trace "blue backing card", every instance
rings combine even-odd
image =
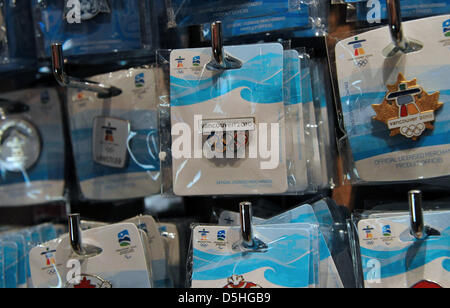
[[[50,57],[50,45],[54,42],[61,42],[65,55],[69,56],[91,54],[106,53],[135,50],[142,48],[143,35],[141,32],[141,22],[140,17],[142,13],[141,7],[142,3],[138,0],[130,0],[126,1],[116,0],[109,1],[110,9],[111,13],[101,13],[89,20],[84,20],[80,23],[69,24],[64,17],[64,5],[65,1],[57,0],[47,0],[47,5],[43,9],[39,3],[39,0],[33,0],[33,8],[35,15],[35,26],[38,33],[38,43],[40,48],[39,57]]]
[[[8,241],[3,241],[4,255],[4,262],[5,288],[17,288],[18,282],[17,278],[18,268],[18,248],[16,243]]]
[[[11,1],[1,0],[3,16],[5,19],[5,24],[7,32],[9,61],[7,63],[0,65],[0,72],[14,71],[33,68],[36,66],[36,53],[33,27],[31,22],[32,18],[30,5],[30,1]]]
[[[15,243],[17,247],[17,285],[24,286],[27,282],[27,273],[26,246],[26,242],[25,237],[17,233],[9,234],[1,237],[2,240],[8,242]],[[10,274],[10,272],[7,273]]]

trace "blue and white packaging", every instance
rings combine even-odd
[[[416,240],[410,232],[410,216],[387,216],[376,218],[368,218],[357,221],[357,238],[360,249],[359,257],[362,270],[363,286],[367,288],[450,288],[450,227],[449,223],[450,213],[446,212],[424,212],[424,224],[437,231],[439,235],[431,235],[423,240]]]
[[[167,260],[166,251],[164,245],[163,239],[160,235],[157,223],[153,217],[148,215],[142,215],[127,220],[124,222],[135,224],[138,228],[144,232],[147,240],[147,244],[149,248],[150,252],[150,262],[153,285],[156,288],[163,288],[171,285],[172,283],[168,275],[167,266]]]
[[[80,257],[75,255],[70,245],[68,235],[33,248],[30,254],[30,264],[34,287],[39,288],[150,288],[151,284],[146,257],[145,250],[139,230],[133,223],[120,223],[83,231],[83,239],[84,243],[101,248],[100,254],[89,257]],[[75,271],[73,267],[78,261],[79,272]]]
[[[0,33],[0,72],[10,72],[22,70],[32,70],[36,68],[36,50],[35,46],[33,26],[30,22],[32,18],[30,1],[20,1],[2,0],[0,3],[0,24],[1,28]]]
[[[303,116],[303,110],[300,61],[299,53],[295,50],[284,51],[284,70],[283,74],[284,80],[284,92],[286,120],[286,148],[289,191],[300,192],[306,191],[309,187],[305,136],[304,132],[305,126]]]
[[[401,17],[405,19],[413,19],[445,14],[449,14],[450,12],[449,4],[448,0],[400,0]],[[379,17],[379,21],[388,19],[387,5],[385,0],[367,1],[359,1],[354,1],[356,6],[358,20],[363,21],[373,21],[375,16]]]
[[[347,167],[347,175],[356,182],[392,182],[434,178],[450,175],[450,120],[450,89],[446,81],[450,75],[449,39],[447,33],[450,15],[446,15],[410,21],[402,23],[406,37],[422,42],[422,50],[405,54],[400,52],[391,57],[386,53],[392,46],[388,27],[379,28],[338,42],[335,49],[337,72],[344,127],[347,136],[341,140],[341,154],[350,157]],[[407,104],[392,97],[401,92],[405,87],[414,92]]]
[[[118,200],[138,198],[154,194],[160,192],[160,174],[158,130],[158,113],[156,109],[155,79],[154,70],[150,68],[137,68],[114,72],[89,78],[91,80],[113,86],[122,90],[121,95],[106,99],[101,99],[97,97],[96,93],[69,89],[68,94],[68,106],[70,118],[71,134],[74,152],[77,175],[82,194],[85,199],[96,200]]]
[[[15,243],[17,247],[17,288],[27,288],[27,281],[28,277],[27,272],[27,253],[26,240],[24,236],[20,234],[16,233],[10,233],[12,234],[7,234],[0,236],[0,241]]]
[[[18,247],[15,242],[7,241],[0,241],[0,249],[3,249],[3,258],[4,280],[4,287],[9,289],[18,288]]]
[[[343,285],[333,259],[330,252],[330,249],[321,231],[319,231],[319,254],[320,260],[318,277],[319,275],[319,288],[343,288]],[[319,222],[311,205],[306,204],[267,220],[262,223],[262,225],[282,224],[291,223],[307,223],[319,225]]]
[[[77,56],[135,51],[148,47],[152,47],[151,38],[146,37],[151,33],[146,28],[149,24],[147,20],[150,16],[149,1],[131,0],[127,1],[115,0],[108,1],[102,0],[84,0],[80,2],[79,20],[77,20],[77,7],[73,1],[47,0],[33,0],[32,3],[39,58],[46,58],[50,56],[51,44],[55,42],[61,42],[65,56]]]
[[[285,128],[283,94],[283,47],[279,44],[259,44],[251,45],[225,47],[225,52],[240,60],[242,64],[242,68],[227,70],[210,70],[208,65],[212,59],[211,48],[173,50],[170,56],[170,71],[172,147],[166,151],[172,153],[173,190],[176,195],[220,195],[243,194],[273,194],[286,192],[288,188],[287,181],[285,146]]]
[[[2,133],[5,141],[11,138],[11,144],[5,142],[4,146],[12,148],[18,156],[22,152],[30,156],[36,155],[36,161],[30,166],[19,172],[8,171],[8,165],[4,165],[0,175],[0,193],[2,197],[0,201],[0,206],[22,206],[39,204],[63,200],[65,159],[64,154],[65,145],[63,135],[61,107],[58,94],[54,88],[35,88],[0,95],[2,100],[11,101],[26,106],[23,112],[10,115],[6,114],[5,120],[0,120],[0,124],[5,123],[9,120],[18,121],[23,120],[30,124],[24,127],[35,127],[36,135],[28,134],[28,130],[19,125],[4,125]],[[28,138],[28,142],[39,144],[39,149],[32,152],[25,150],[26,144],[22,143],[14,143],[16,134],[22,134]]]
[[[318,261],[318,231],[316,225],[306,224],[287,224],[283,225],[254,226],[255,237],[264,242],[268,247],[264,252],[243,252],[236,248],[236,244],[241,242],[241,232],[239,227],[208,226],[196,226],[193,230],[193,264],[191,280],[191,288],[315,288],[317,283],[315,265]]]

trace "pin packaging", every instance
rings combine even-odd
[[[449,89],[445,81],[450,73],[450,63],[447,56],[448,51],[444,29],[449,15],[433,17],[405,22],[403,26],[410,42],[417,50],[413,52],[397,52],[391,42],[389,29],[385,27],[367,32],[339,41],[335,47],[337,72],[343,120],[342,127],[346,135],[340,142],[342,157],[350,157],[346,163],[347,175],[356,182],[393,182],[435,178],[448,175],[450,171],[448,167],[450,148],[448,113]]]
[[[120,95],[110,98],[102,99],[92,92],[69,89],[68,95],[72,142],[74,147],[76,170],[83,197],[87,199],[100,200],[117,200],[137,198],[151,195],[160,191],[160,175],[158,128],[158,120],[156,108],[155,79],[154,70],[150,68],[140,68],[114,72],[89,78],[94,81],[114,86],[122,91]]]
[[[67,234],[60,238],[43,244],[32,249],[30,255],[30,265],[34,286],[38,288],[47,288],[51,287],[68,288],[149,288],[151,285],[144,248],[139,231],[134,224],[122,223],[83,231],[84,245],[94,245],[101,248],[101,252],[92,256],[77,255],[73,251]],[[78,275],[73,271],[73,265],[78,260],[80,266]],[[66,267],[71,263],[72,267]]]
[[[168,287],[178,286],[180,284],[181,278],[180,268],[181,264],[180,259],[181,255],[180,246],[180,240],[178,228],[175,224],[167,223],[163,223],[158,223],[159,229],[160,234],[163,241],[166,253],[167,259],[167,269],[168,275],[171,279],[171,283]]]
[[[3,196],[0,205],[9,206],[39,204],[63,199],[64,177],[64,141],[62,133],[62,119],[58,94],[53,88],[36,88],[3,94],[1,99],[3,112],[0,121],[0,167],[1,171],[0,184],[0,191]]]
[[[139,229],[143,231],[146,237],[150,252],[150,264],[152,273],[153,287],[158,288],[166,287],[166,285],[170,283],[167,271],[167,259],[166,252],[163,240],[159,232],[158,226],[153,217],[148,215],[139,216],[127,220],[124,222],[135,224]]]
[[[267,244],[267,248],[262,252],[250,252],[244,253],[234,248],[241,238],[240,227],[206,226],[196,226],[193,230],[193,257],[192,288],[280,288],[307,288],[316,286],[316,276],[314,266],[317,262],[317,226],[305,224],[254,226],[255,235]]]
[[[426,212],[424,216],[425,224],[433,229],[435,233],[422,240],[414,239],[410,229],[410,217],[407,213],[391,216],[387,213],[377,218],[372,218],[354,215],[355,236],[359,246],[359,251],[354,252],[361,269],[361,276],[363,280],[359,284],[367,288],[385,288],[389,287],[404,288],[427,288],[432,287],[447,288],[450,277],[448,265],[450,254],[448,246],[449,241],[448,212]]]
[[[301,69],[299,53],[295,50],[289,50],[284,52],[284,70],[283,74],[284,82],[284,94],[286,118],[286,145],[287,159],[288,177],[289,191],[295,191],[299,192],[306,191],[309,185],[306,151],[306,144],[304,131],[305,127],[303,116],[303,112],[301,78]]]
[[[240,63],[242,67],[235,69],[221,69],[209,64],[214,63],[211,48],[173,50],[170,56],[170,101],[172,136],[172,147],[163,152],[172,153],[173,191],[176,195],[259,194],[284,193],[287,189],[283,92],[283,53],[281,44],[262,44],[256,45],[225,47],[225,53],[236,59],[233,63]]]
[[[150,2],[133,0],[124,2],[115,0],[111,1],[101,0],[81,0],[78,7],[74,1],[37,0],[32,2],[34,24],[39,58],[50,58],[50,45],[54,42],[62,43],[65,54],[69,56],[83,56],[95,54],[108,54],[120,52],[131,52],[153,47],[156,42],[146,27],[154,29],[150,20]],[[102,61],[106,56],[91,59],[91,61]]]

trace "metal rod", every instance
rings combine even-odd
[[[223,33],[222,22],[220,21],[216,21],[211,24],[211,31],[212,47],[213,57],[217,64],[222,67],[226,69],[225,56],[223,45]]]
[[[253,247],[254,245],[253,233],[252,224],[252,204],[249,202],[244,202],[240,203],[240,214],[241,226],[241,230],[243,241],[243,245],[247,248]]]
[[[82,234],[80,222],[80,215],[78,214],[71,214],[69,215],[68,215],[69,237],[71,246],[74,252],[78,255],[82,256],[86,255],[86,252],[83,246],[82,241]]]
[[[408,41],[404,34],[402,24],[401,11],[400,4],[400,0],[387,0],[387,6],[389,21],[389,27],[391,36],[393,43],[396,47],[402,51],[406,52],[408,45]]]
[[[418,190],[413,190],[408,193],[409,197],[410,219],[410,226],[412,235],[417,239],[421,240],[427,237],[426,228],[424,224],[423,212],[422,203],[422,192]]]
[[[62,47],[61,43],[54,43],[51,45],[52,61],[52,69],[54,77],[61,86],[74,88],[93,92],[98,93],[99,98],[106,98],[116,96],[121,94],[123,92],[119,89],[114,87],[91,81],[85,80],[81,80],[67,75],[64,69],[64,59]]]
[[[221,21],[216,21],[211,24],[211,39],[213,59],[208,65],[207,68],[213,70],[222,70],[237,69],[242,67],[242,62],[239,60],[225,53],[224,49],[223,40],[223,29]]]

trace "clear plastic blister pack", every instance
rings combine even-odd
[[[187,286],[194,288],[312,288],[318,287],[318,226],[311,224],[300,224],[266,225],[254,226],[254,233],[257,240],[266,246],[256,251],[243,246],[240,227],[226,226],[214,226],[198,225],[192,227],[191,258],[188,265],[189,269]]]
[[[30,1],[18,1],[2,0],[0,3],[0,72],[6,73],[21,70],[31,70],[36,68],[34,35],[32,23],[30,23],[31,18]]]
[[[189,195],[290,194],[305,194],[333,186],[335,159],[331,150],[334,138],[329,123],[333,117],[330,113],[331,96],[327,91],[325,77],[320,73],[326,64],[318,60],[313,63],[303,49],[295,50],[286,45],[285,51],[280,44],[258,44],[225,47],[225,53],[236,60],[240,67],[229,69],[217,68],[210,48],[187,49],[168,51],[158,51],[158,71],[166,75],[159,78],[158,92],[160,115],[161,164],[164,192],[185,196]],[[323,85],[313,87],[313,82]]]
[[[405,19],[414,19],[450,13],[450,9],[446,0],[400,0],[401,15]],[[367,21],[371,23],[375,22],[380,23],[388,20],[388,11],[386,1],[370,2],[365,0],[363,1],[353,1],[356,8],[357,16],[357,21]]]
[[[328,6],[326,1],[320,0],[294,1],[272,1],[268,0],[260,1],[225,1],[221,0],[209,1],[187,1],[171,0],[166,6],[167,14],[169,22],[167,27],[179,30],[192,26],[200,26],[202,39],[209,40],[211,36],[210,28],[211,22],[220,21],[225,25],[223,34],[226,39],[231,39],[244,36],[253,35],[263,35],[269,32],[289,31],[295,36],[309,37],[312,36],[324,35],[326,31]]]
[[[83,56],[95,54],[101,54],[123,52],[138,52],[144,49],[154,49],[157,42],[152,32],[157,33],[155,25],[150,22],[152,15],[151,1],[144,0],[140,1],[136,0],[125,1],[115,0],[110,1],[102,0],[85,0],[80,2],[68,0],[61,1],[49,0],[33,0],[32,5],[38,53],[39,58],[50,58],[50,45],[55,42],[61,43],[67,56]],[[101,61],[102,57],[96,60]]]
[[[160,192],[160,176],[158,118],[155,90],[155,69],[150,67],[128,69],[92,77],[90,80],[115,87],[120,90],[119,95],[108,98],[99,98],[96,93],[72,89],[68,90],[68,105],[72,141],[77,175],[82,195],[85,199],[96,200],[119,200],[145,197]]]
[[[173,50],[165,63],[170,65],[170,114],[172,141],[169,149],[161,150],[165,154],[170,153],[173,173],[173,192],[178,195],[202,195],[273,194],[286,192],[287,188],[285,141],[285,128],[283,94],[283,47],[279,44],[263,44],[257,45],[225,47],[225,52],[234,56],[242,67],[236,69],[223,70],[215,68],[210,48]]]
[[[336,38],[335,57],[338,84],[335,84],[337,99],[340,103],[340,127],[345,135],[340,141],[339,147],[342,156],[345,160],[345,177],[355,183],[369,183],[404,182],[416,180],[422,181],[449,175],[449,137],[448,111],[449,91],[445,81],[450,68],[445,27],[450,19],[450,15],[433,17],[403,22],[404,32],[414,52],[403,52],[395,48],[391,40],[388,26],[352,35],[348,34],[346,39]]]
[[[346,235],[347,229],[345,217],[342,216],[339,209],[332,200],[325,198],[310,204],[306,203],[298,206],[286,212],[267,219],[263,219],[255,216],[253,219],[253,225],[266,225],[307,223],[319,225],[318,236],[319,244],[318,248],[319,258],[317,267],[318,271],[317,275],[318,279],[317,287],[324,288],[331,288],[354,287],[354,280],[349,241]],[[227,210],[217,213],[218,219],[218,226],[227,227],[240,225],[240,213]]]
[[[0,206],[18,206],[39,204],[63,200],[63,193],[65,184],[64,171],[65,158],[61,107],[57,91],[53,88],[35,88],[2,94],[0,100],[1,113],[0,118],[0,190],[1,195]]]
[[[30,264],[29,259],[29,254],[32,248],[46,241],[53,240],[56,236],[56,227],[52,224],[43,224],[30,228],[15,228],[9,229],[0,233],[0,288],[29,288],[33,287],[31,276]]]
[[[414,238],[411,226],[411,217],[409,212],[398,213],[374,212],[356,213],[352,215],[352,219],[348,221],[349,231],[353,245],[352,250],[357,286],[368,288],[447,288],[450,280],[449,267],[449,216],[449,211],[430,211],[423,214],[425,229],[429,234],[422,239]]]
[[[151,271],[148,266],[148,243],[144,239],[146,234],[131,223],[118,223],[83,231],[83,241],[76,252],[67,234],[56,239],[42,244],[33,248],[30,253],[30,266],[34,288],[152,288]]]

